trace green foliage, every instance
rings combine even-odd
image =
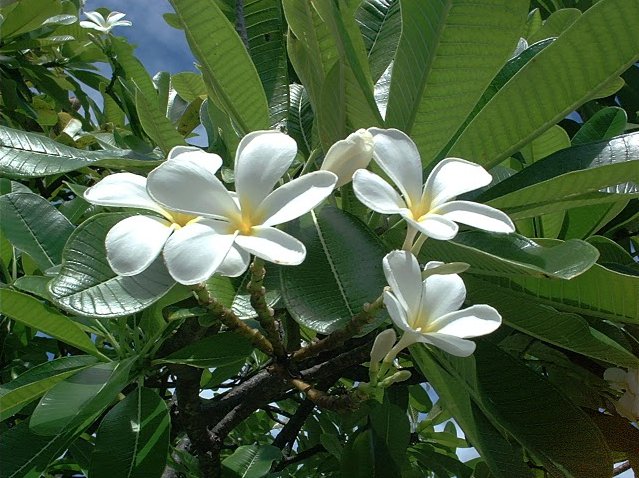
[[[639,212],[639,66],[639,3],[635,0],[508,0],[170,0],[174,10],[163,17],[187,38],[200,72],[148,72],[125,37],[80,27],[80,0],[0,0],[0,344],[0,478],[54,476],[307,478],[312,477],[612,477],[614,463],[626,462],[639,474],[639,431],[621,414],[620,393],[602,378],[607,367],[639,368]],[[508,214],[518,230],[504,235],[465,227],[450,241],[426,240],[418,256],[422,266],[430,260],[456,264],[466,285],[465,306],[491,305],[502,315],[502,327],[477,342],[475,353],[462,359],[420,342],[398,352],[395,362],[369,363],[372,340],[390,325],[382,298],[387,284],[381,260],[411,233],[398,215],[381,216],[360,204],[350,183],[334,191],[322,206],[278,228],[301,242],[307,255],[297,266],[257,261],[240,277],[213,276],[198,285],[175,284],[161,253],[145,271],[133,276],[117,275],[110,267],[104,238],[115,224],[137,213],[160,218],[154,211],[90,204],[83,196],[86,189],[118,172],[146,175],[176,146],[199,144],[192,133],[203,126],[207,151],[222,156],[219,179],[234,191],[234,155],[244,134],[268,128],[282,130],[297,142],[297,155],[280,181],[283,186],[318,168],[332,145],[362,127],[397,128],[409,134],[417,145],[426,174],[448,155],[484,165],[494,179],[485,187],[457,198],[493,206]],[[202,219],[173,221],[170,242]],[[462,464],[457,451],[472,446],[480,457]],[[267,174],[273,158],[266,155],[254,175]],[[206,192],[198,199],[219,207]],[[368,168],[383,175],[375,162]]]

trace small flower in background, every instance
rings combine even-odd
[[[304,175],[273,190],[275,186],[292,164],[297,152],[296,142],[285,134],[275,131],[256,131],[245,136],[239,144],[235,160],[235,192],[229,192],[215,174],[216,170],[209,168],[195,157],[177,161],[167,161],[149,174],[147,189],[153,199],[169,209],[209,219],[206,223],[219,234],[217,254],[223,258],[230,250],[242,260],[244,271],[248,266],[251,254],[271,262],[287,265],[299,265],[306,257],[306,249],[300,241],[275,227],[303,215],[315,207],[332,193],[338,177],[330,171],[318,171]],[[185,235],[184,241],[193,240]],[[221,264],[221,260],[216,257],[215,262]]]
[[[432,274],[422,280],[422,272],[414,255],[410,252],[397,250],[387,254],[383,260],[383,269],[392,292],[384,291],[384,302],[395,325],[403,331],[403,335],[386,357],[385,361],[392,361],[399,351],[417,342],[433,345],[453,355],[464,357],[472,354],[476,347],[476,343],[465,339],[488,334],[497,329],[501,323],[501,316],[494,308],[487,305],[474,305],[465,309],[459,310],[465,300],[466,292],[465,286],[460,276],[456,274]],[[425,270],[432,269],[433,264],[428,263]],[[435,265],[441,268],[441,262]]]
[[[80,26],[87,29],[93,29],[105,33],[109,33],[115,26],[131,26],[133,22],[121,19],[127,14],[115,11],[109,13],[106,20],[102,14],[96,11],[87,11],[83,13],[89,18],[89,21],[80,21]]]
[[[366,129],[361,129],[349,135],[346,139],[338,141],[330,147],[325,157],[320,169],[330,171],[336,174],[339,178],[335,187],[340,187],[350,182],[356,170],[368,167],[369,164],[373,157],[373,136]]]
[[[409,225],[426,236],[441,240],[451,240],[458,232],[457,222],[488,231],[507,233],[515,231],[514,225],[506,214],[494,208],[470,201],[454,200],[456,196],[488,185],[493,178],[482,166],[457,158],[447,158],[438,163],[423,184],[422,165],[416,145],[405,133],[395,129],[368,128],[374,139],[374,160],[397,186],[401,192],[401,196],[381,177],[364,169],[357,170],[353,177],[354,192],[360,201],[371,209],[383,214],[399,214],[407,221]]]
[[[615,404],[615,407],[618,413],[631,421],[635,421],[639,420],[639,369],[628,369],[628,371],[618,368],[609,368],[604,373],[604,379],[610,382],[612,388],[616,390],[624,392]]]
[[[240,275],[244,270],[243,260],[235,250],[220,256],[218,249],[225,240],[217,235],[207,221],[194,215],[184,214],[162,207],[149,196],[146,190],[148,179],[131,173],[116,173],[108,176],[84,192],[84,199],[91,203],[104,206],[133,208],[156,212],[160,217],[149,215],[135,215],[120,221],[108,233],[105,240],[108,261],[113,271],[122,276],[131,276],[144,272],[162,252],[169,274],[178,282],[189,285],[195,284],[207,279],[216,271],[231,276]],[[176,147],[169,153],[168,162],[194,157],[203,167],[212,172],[217,171],[223,162],[219,156],[203,152],[197,148]],[[187,242],[183,237],[191,238]]]

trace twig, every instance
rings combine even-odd
[[[355,409],[361,400],[357,393],[348,393],[341,395],[332,395],[313,387],[312,385],[300,379],[294,378],[289,380],[293,386],[305,394],[308,399],[321,408],[338,411],[347,411]]]
[[[300,361],[309,358],[322,352],[331,350],[337,347],[360,332],[364,326],[371,322],[375,316],[383,307],[383,296],[379,296],[373,303],[364,305],[363,310],[352,318],[346,326],[332,333],[325,338],[317,342],[304,347],[293,354],[293,360]]]
[[[288,445],[292,445],[300,430],[304,423],[315,407],[315,403],[308,399],[306,399],[297,409],[295,413],[284,426],[275,438],[272,445],[282,449]]]
[[[268,306],[265,296],[266,291],[263,284],[266,273],[263,260],[257,257],[255,257],[250,267],[251,277],[247,285],[247,290],[250,294],[250,301],[253,308],[257,314],[259,322],[266,332],[267,337],[272,345],[275,356],[280,359],[286,356],[286,352],[280,336],[279,326],[274,317],[274,310]]]
[[[231,310],[225,307],[210,294],[205,285],[202,283],[192,287],[200,304],[205,307],[223,324],[228,328],[236,331],[250,340],[256,348],[269,355],[273,355],[273,346],[269,340],[259,331],[247,325]]]
[[[327,451],[322,444],[317,444],[296,454],[292,456],[283,458],[273,469],[274,473],[282,470],[286,467],[292,464],[298,463],[319,453],[325,452]]]

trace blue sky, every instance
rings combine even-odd
[[[131,43],[137,45],[136,53],[138,57],[145,65],[152,76],[159,71],[168,71],[172,73],[188,70],[196,71],[193,57],[189,49],[183,32],[171,27],[164,21],[162,14],[173,10],[167,0],[88,0],[85,6],[85,10],[94,10],[101,7],[126,13],[126,18],[134,23],[132,27],[118,27],[112,31],[115,35],[127,37]]]

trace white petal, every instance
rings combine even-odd
[[[235,188],[240,199],[241,209],[254,211],[273,189],[275,185],[288,169],[293,161],[297,152],[296,142],[290,137],[277,131],[257,131],[248,134],[241,141],[238,147],[235,160]]]
[[[394,324],[403,331],[406,331],[415,332],[409,325],[405,309],[393,294],[387,291],[384,291],[383,296],[384,303],[388,313],[390,316]]]
[[[214,274],[221,265],[232,246],[235,236],[234,234],[219,234],[212,228],[202,223],[192,223],[174,232],[166,244],[163,255],[170,274],[177,282],[187,285],[192,285],[204,281]]]
[[[340,187],[352,180],[352,177],[356,170],[367,168],[372,158],[374,142],[371,133],[364,129],[360,129],[354,133],[350,134],[346,139],[338,141],[330,147],[325,157],[320,169],[333,172],[337,175],[339,179],[335,187]]]
[[[97,11],[85,11],[84,13],[86,17],[88,17],[91,21],[100,26],[105,27],[107,26],[106,21],[102,14]]]
[[[357,199],[372,210],[385,214],[394,214],[406,209],[407,205],[398,193],[385,181],[379,176],[364,169],[360,169],[353,175],[353,188]]]
[[[422,193],[422,166],[418,150],[414,142],[404,132],[394,129],[369,128],[369,132],[374,136],[374,158],[377,163],[394,182],[404,195],[404,197],[410,200],[410,204],[414,206],[420,201]]]
[[[236,244],[250,253],[255,255],[270,262],[286,265],[298,265],[304,261],[306,254],[306,250],[303,244],[295,238],[284,232],[272,227],[264,226],[257,226],[252,228],[252,235],[248,236],[242,235],[237,236],[236,240]]]
[[[455,237],[458,231],[458,226],[451,220],[436,214],[428,214],[416,221],[406,214],[402,214],[406,220],[423,234],[434,239],[441,240],[449,240]]]
[[[389,328],[377,334],[370,353],[370,363],[376,363],[381,362],[386,355],[395,344],[397,337],[393,328]]]
[[[218,168],[215,161],[200,161],[199,155],[195,157],[189,157],[179,160],[166,161],[150,173],[147,180],[147,190],[150,196],[158,202],[173,210],[196,215],[200,215],[218,218],[227,218],[239,215],[239,211],[229,192],[215,175]]]
[[[386,255],[383,260],[383,268],[386,279],[396,297],[405,309],[415,311],[418,309],[422,292],[421,270],[417,260],[413,254],[407,251],[395,250]]]
[[[105,239],[107,259],[113,271],[122,276],[132,276],[144,271],[158,256],[172,232],[169,221],[148,216],[137,215],[124,219],[111,228]]]
[[[120,20],[127,14],[115,11],[111,11],[113,12],[110,12],[106,19],[107,23],[112,24]]]
[[[423,288],[420,306],[422,312],[420,312],[422,319],[428,317],[428,324],[421,324],[422,328],[427,327],[429,331],[434,330],[432,324],[436,322],[439,318],[447,314],[458,310],[462,305],[466,296],[466,289],[463,281],[460,276],[453,274],[448,274],[444,275],[432,275],[423,280]]]
[[[435,333],[431,333],[424,336],[425,340],[424,341],[433,345],[455,356],[464,357],[470,356],[476,350],[476,344],[472,341],[448,335]]]
[[[184,146],[180,145],[172,148],[169,152],[167,158],[168,161],[175,160],[182,161],[187,159],[195,161],[199,161],[209,164],[208,168],[211,171],[217,172],[224,162],[218,154],[208,153],[199,148],[190,146]]]
[[[317,171],[298,178],[278,188],[266,197],[260,206],[257,213],[262,220],[262,224],[266,226],[277,225],[299,217],[306,213],[315,207],[331,194],[338,177],[333,173],[326,171]]]
[[[141,176],[130,173],[118,173],[107,176],[95,185],[84,191],[84,199],[93,204],[116,207],[129,207],[154,211],[166,216],[165,210],[149,196],[146,190],[147,179]]]
[[[248,268],[250,261],[250,254],[244,250],[238,247],[234,244],[229,251],[223,262],[217,270],[217,274],[229,277],[237,277],[243,274]]]
[[[436,208],[432,212],[441,215],[449,220],[469,225],[481,229],[494,232],[507,233],[514,232],[515,228],[513,223],[507,215],[501,211],[486,205],[468,201],[451,201]]]
[[[111,28],[115,27],[116,26],[132,26],[132,22],[128,20],[119,20],[121,21],[117,21],[110,24]]]
[[[619,414],[632,421],[639,419],[639,396],[636,395],[627,390],[615,404],[615,408],[616,408]]]
[[[491,182],[492,177],[482,166],[462,159],[454,158],[446,158],[438,163],[429,175],[424,186],[423,194],[423,198],[430,205],[431,209],[459,195],[479,188],[487,185]]]
[[[479,303],[468,308],[443,315],[430,324],[430,328],[433,332],[456,336],[462,338],[470,338],[489,334],[498,328],[502,322],[500,314],[493,307]]]
[[[111,29],[110,28],[99,25],[91,21],[86,21],[84,20],[79,22],[79,24],[82,28],[91,29],[103,32],[107,32]]]

